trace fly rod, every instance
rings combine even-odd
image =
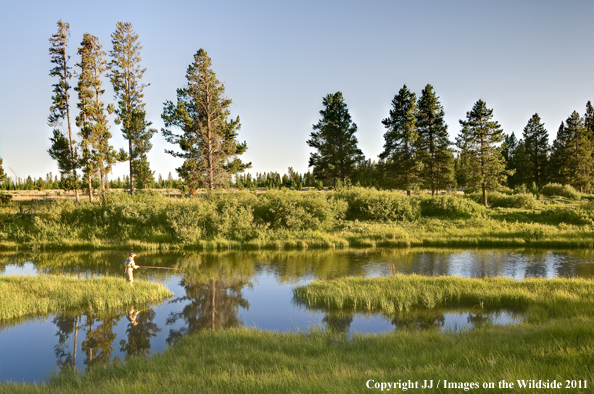
[[[178,270],[178,268],[167,267],[155,266],[136,266],[139,268],[152,268],[163,269]]]

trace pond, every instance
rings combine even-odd
[[[387,275],[392,264],[398,272],[428,275],[452,275],[470,277],[505,276],[520,279],[528,277],[594,277],[594,255],[592,251],[397,249],[366,250],[200,253],[155,254],[139,253],[137,265],[176,267],[180,270],[140,269],[135,272],[136,280],[149,280],[163,283],[174,293],[173,297],[158,305],[136,305],[114,314],[64,312],[0,322],[0,381],[41,382],[57,371],[74,366],[82,371],[141,355],[151,355],[164,349],[186,334],[203,330],[244,326],[267,330],[285,331],[304,330],[317,327],[349,335],[357,333],[380,333],[398,330],[438,329],[445,331],[457,331],[485,325],[515,324],[522,320],[521,313],[512,310],[452,309],[423,310],[389,316],[307,309],[293,299],[292,288],[315,279],[329,279],[346,276],[374,276]],[[122,274],[126,252],[2,253],[0,264],[0,275],[69,275],[83,277]]]

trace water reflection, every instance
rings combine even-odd
[[[135,356],[146,356],[162,350],[184,335],[198,331],[243,326],[282,331],[303,330],[318,325],[331,332],[350,335],[355,332],[384,332],[398,330],[454,330],[518,322],[519,316],[510,311],[456,310],[413,311],[391,316],[361,315],[343,311],[310,310],[294,304],[292,288],[315,279],[330,279],[347,276],[375,276],[388,274],[388,268],[394,265],[397,272],[430,275],[454,275],[470,277],[507,276],[512,278],[570,276],[594,277],[594,252],[590,250],[573,251],[519,250],[372,249],[368,250],[272,251],[209,253],[192,252],[176,253],[140,253],[136,260],[139,265],[174,267],[179,270],[138,269],[134,279],[162,282],[175,294],[171,300],[157,306],[136,306],[112,313],[96,312],[58,313],[48,317],[26,317],[0,323],[0,380],[41,381],[48,377],[51,370],[76,367],[80,370],[87,370]],[[98,252],[2,253],[0,257],[0,274],[69,275],[82,278],[107,275],[120,276],[127,252]]]

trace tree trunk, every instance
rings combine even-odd
[[[130,157],[129,161],[130,177],[129,176],[130,184],[130,194],[132,195],[134,190],[133,189],[133,167],[132,148],[132,141],[130,137],[129,142],[129,153]]]
[[[92,204],[93,201],[93,196],[92,179],[90,172],[88,175],[88,179],[89,195],[89,199]]]
[[[483,199],[484,206],[487,207],[488,203],[487,199],[486,184],[487,183],[483,183],[482,185]]]

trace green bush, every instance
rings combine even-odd
[[[557,196],[564,197],[574,200],[580,200],[580,195],[572,186],[568,185],[563,185],[556,183],[549,183],[541,188],[541,193],[547,197]]]
[[[348,205],[346,216],[347,220],[358,220],[381,221],[385,222],[394,221],[411,221],[417,219],[420,215],[420,210],[417,201],[403,195],[397,192],[385,191],[378,191],[374,189],[356,188],[352,188],[347,190],[342,190],[336,193],[337,198],[345,200]]]
[[[594,225],[594,203],[590,202],[579,207],[574,208],[570,207],[560,207],[543,210],[540,214],[541,218],[547,223],[556,225],[562,223],[578,225]]]
[[[482,217],[486,214],[486,209],[484,206],[465,198],[454,196],[449,194],[440,196],[423,198],[420,200],[421,210],[421,215],[424,217],[443,217],[455,219],[460,218],[469,218]]]
[[[534,195],[530,193],[523,193],[512,195],[504,194],[496,191],[494,192],[488,192],[487,197],[489,206],[494,208],[498,207],[505,208],[514,208],[533,209],[538,206],[538,201]],[[478,192],[477,193],[467,194],[466,197],[475,202],[482,204],[483,198],[482,193]]]
[[[257,222],[268,225],[273,229],[304,230],[313,230],[330,229],[333,225],[335,220],[343,218],[347,207],[346,202],[333,198],[332,194],[316,192],[305,192],[291,191],[286,190],[271,190],[260,196],[258,204],[254,209],[254,217]]]

